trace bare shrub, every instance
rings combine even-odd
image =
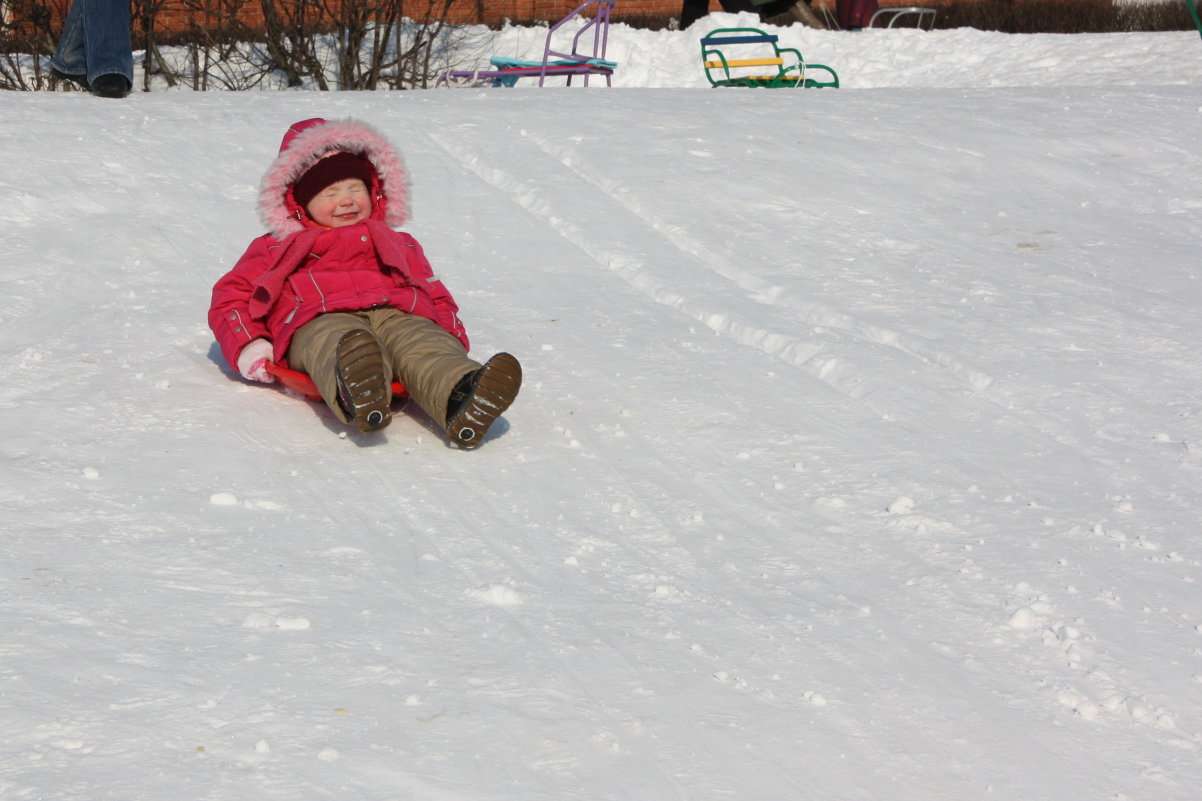
[[[170,5],[175,22],[169,34],[161,21],[169,0],[131,0],[131,22],[134,48],[143,51],[143,89],[149,90],[155,80],[200,91],[212,89],[239,90],[267,87],[363,90],[429,88],[438,72],[446,70],[457,42],[466,35],[467,27],[449,25],[444,21],[455,0],[421,3],[419,19],[407,18],[405,0],[261,0],[265,30],[252,32],[238,15],[244,0],[175,0]],[[69,0],[0,1],[0,89],[35,90],[60,88],[64,83],[50,74],[48,63],[58,39]],[[181,28],[178,23],[181,5],[189,21]]]
[[[456,28],[447,25],[445,18],[454,0],[441,0],[441,5],[433,5],[418,19],[408,19],[402,0],[262,0],[267,26],[265,47],[275,67],[284,77],[288,86],[301,86],[310,83],[317,89],[359,90],[425,88],[432,83],[437,68],[444,65]]]
[[[63,81],[50,74],[47,60],[53,53],[59,32],[53,24],[57,3],[36,1],[19,5],[0,1],[0,62],[0,90],[37,90],[55,88]],[[63,0],[64,5],[59,10],[58,19],[65,15],[67,0]]]

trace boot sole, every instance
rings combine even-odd
[[[507,353],[500,353],[493,356],[482,368],[471,398],[460,413],[448,424],[448,434],[451,440],[464,448],[472,448],[480,443],[493,423],[512,403],[518,394],[522,380],[522,369],[516,358]]]
[[[360,329],[348,333],[340,339],[337,349],[337,375],[340,403],[354,424],[365,433],[379,430],[391,423],[391,414],[388,381],[384,375],[384,362],[378,343],[370,332]]]

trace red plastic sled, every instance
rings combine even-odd
[[[323,401],[322,397],[311,377],[305,373],[289,369],[269,361],[265,366],[266,371],[286,387],[314,401]],[[392,384],[392,392],[394,399],[408,397],[407,391],[399,382],[395,381]]]

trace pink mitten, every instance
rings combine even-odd
[[[241,375],[248,379],[266,383],[273,383],[276,379],[265,370],[265,364],[273,358],[273,344],[266,339],[258,338],[245,345],[238,356],[237,368]]]

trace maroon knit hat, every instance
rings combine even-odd
[[[358,154],[346,152],[339,152],[322,158],[306,171],[295,183],[292,191],[294,200],[302,207],[306,207],[313,197],[332,184],[345,179],[360,178],[370,190],[376,174],[375,169],[366,158]]]

